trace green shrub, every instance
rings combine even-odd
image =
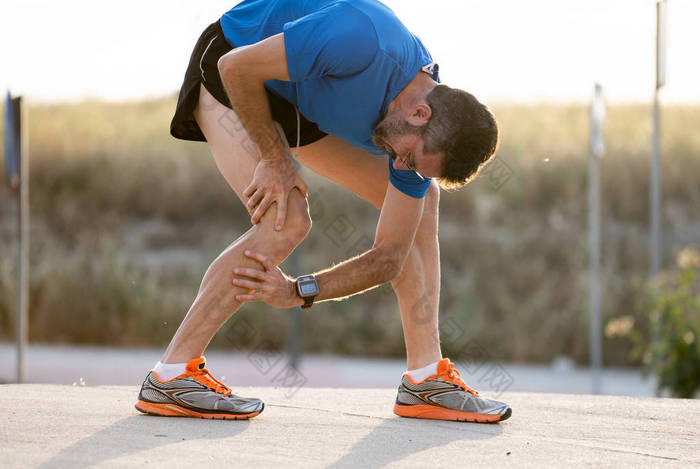
[[[693,249],[687,248],[680,251],[677,257],[678,271],[668,271],[660,275],[650,287],[655,303],[649,315],[649,328],[652,334],[643,335],[637,332],[636,339],[640,345],[636,351],[642,357],[646,372],[655,374],[658,380],[658,391],[668,390],[675,397],[694,398],[700,389],[700,279],[699,275],[700,261],[700,253]],[[654,331],[658,331],[658,339],[653,341]],[[649,340],[642,340],[643,336]]]

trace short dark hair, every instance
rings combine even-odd
[[[498,145],[498,126],[493,113],[470,93],[440,83],[425,97],[433,114],[424,129],[425,153],[444,153],[442,176],[437,179],[440,186],[446,189],[459,188],[471,181],[494,154]]]

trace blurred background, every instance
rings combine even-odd
[[[698,61],[700,3],[693,0],[668,0],[666,20],[666,83],[659,91],[661,175],[661,272],[650,277],[649,199],[655,81],[655,0],[440,1],[386,0],[386,4],[418,35],[440,65],[442,82],[468,90],[492,108],[502,129],[498,156],[483,175],[460,192],[442,193],[440,228],[442,283],[440,309],[443,355],[457,361],[467,384],[484,391],[514,390],[693,397],[700,385],[700,253],[700,65]],[[169,136],[169,124],[189,56],[199,33],[237,1],[122,1],[117,9],[101,2],[14,0],[3,3],[0,87],[24,98],[29,140],[31,234],[28,324],[27,381],[83,385],[138,384],[160,356],[192,302],[208,264],[250,225],[247,213],[219,173],[205,144],[180,141]],[[326,302],[296,313],[247,303],[214,338],[207,355],[212,371],[232,385],[394,387],[406,366],[399,309],[391,288],[385,286],[343,302]],[[306,170],[314,228],[283,269],[293,276],[321,269],[366,249],[374,234],[378,213],[373,207]],[[588,208],[590,107],[595,83],[601,83],[605,99],[604,155],[600,160],[600,258],[602,366],[600,385],[590,384]],[[0,201],[0,381],[14,382],[17,294],[17,197],[2,177]],[[301,350],[290,382],[288,352],[290,347]]]

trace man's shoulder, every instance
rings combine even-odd
[[[367,14],[355,7],[353,2],[341,1],[326,3],[321,7],[294,21],[285,24],[284,29],[288,63],[309,61],[309,57],[322,57],[321,61],[314,61],[324,65],[324,73],[333,76],[343,76],[357,73],[367,68],[373,62],[378,50],[378,38],[373,23]],[[294,77],[298,74],[290,73],[290,77]]]
[[[349,40],[353,37],[364,37],[372,40],[376,42],[377,38],[375,25],[373,19],[369,13],[360,7],[357,3],[346,0],[341,0],[329,4],[323,9],[325,14],[332,15],[334,20],[334,33],[339,36],[346,36]]]

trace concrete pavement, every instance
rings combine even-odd
[[[80,468],[95,467],[220,467],[426,467],[508,466],[527,467],[603,467],[660,466],[679,467],[700,466],[700,400],[506,392],[499,397],[513,407],[513,417],[499,424],[478,424],[407,419],[394,416],[391,411],[396,389],[336,389],[303,387],[290,395],[288,387],[233,387],[236,394],[262,397],[266,402],[265,412],[250,421],[215,421],[145,416],[134,410],[137,387],[68,385],[0,385],[0,467]]]

